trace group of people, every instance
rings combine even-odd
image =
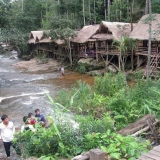
[[[24,116],[23,119],[24,124],[21,128],[21,132],[23,132],[25,130],[30,130],[34,132],[36,131],[34,127],[37,122],[41,122],[40,123],[44,128],[46,124],[46,120],[44,116],[42,115],[44,114],[40,114],[40,110],[38,109],[36,109],[35,112],[35,117],[33,113],[28,113],[28,116]]]
[[[89,56],[94,56],[95,55],[95,51],[92,47],[91,49],[87,48],[86,51],[82,50],[80,52],[81,55],[86,57]]]
[[[10,158],[10,149],[11,145],[12,145],[14,149],[14,145],[12,143],[12,139],[13,141],[15,131],[15,127],[13,123],[14,122],[9,121],[9,119],[7,115],[3,115],[1,118],[2,122],[0,124],[0,140],[4,141],[3,142],[3,143],[7,157],[9,160]],[[29,113],[28,116],[24,116],[23,119],[24,123],[25,123],[21,128],[21,132],[25,132],[23,131],[28,130],[35,132],[37,130],[34,127],[35,124],[38,123],[42,124],[42,125],[44,128],[46,124],[46,120],[42,113],[41,115],[39,108],[35,110],[35,117],[33,113]]]

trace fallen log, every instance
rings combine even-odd
[[[131,135],[134,136],[136,136],[134,137],[138,136],[144,132],[145,132],[151,128],[148,126],[146,126],[146,127]],[[160,121],[158,119],[152,124],[154,125],[158,124]]]
[[[118,130],[118,133],[124,135],[122,136],[131,135],[135,133],[148,126],[147,121],[150,117],[152,123],[156,122],[155,121],[155,117],[153,115],[149,114],[146,115],[137,121],[131,124],[123,129],[122,128],[119,132]]]

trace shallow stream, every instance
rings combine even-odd
[[[49,115],[52,111],[52,106],[48,102],[48,100],[45,93],[49,93],[53,98],[56,96],[60,89],[70,88],[72,85],[76,84],[76,81],[79,80],[85,81],[90,84],[93,84],[94,78],[86,75],[82,75],[74,72],[68,71],[65,72],[65,77],[62,77],[60,71],[55,72],[51,71],[44,72],[38,72],[30,73],[26,72],[22,69],[19,69],[12,66],[12,64],[22,61],[17,58],[15,59],[10,59],[9,56],[0,55],[0,116],[4,114],[6,114],[9,116],[10,120],[14,122],[16,129],[19,129],[23,123],[22,118],[30,112],[34,113],[35,108],[39,108],[44,115]],[[0,154],[2,151],[2,147],[0,147]]]

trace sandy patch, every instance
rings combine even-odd
[[[43,63],[45,64],[37,62],[37,60],[36,59],[32,59],[28,61],[24,61],[18,62],[12,65],[12,66],[17,68],[22,69],[26,72],[31,72],[46,71],[56,71],[60,69],[61,65],[60,63],[55,60],[51,59],[47,62],[49,63]]]

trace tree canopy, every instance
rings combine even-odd
[[[6,33],[11,33],[10,31],[15,29],[24,34],[24,35],[28,33],[33,30],[54,30],[62,33],[65,29],[69,31],[82,28],[84,25],[95,24],[99,23],[104,20],[108,21],[131,22],[137,22],[141,17],[141,16],[145,14],[145,8],[146,2],[141,0],[17,0],[13,1],[9,0],[0,0],[0,24],[1,34],[4,28],[9,31]],[[160,13],[159,4],[160,6],[160,0],[152,0],[152,13]],[[3,34],[3,38],[1,37],[2,41],[5,35]]]

